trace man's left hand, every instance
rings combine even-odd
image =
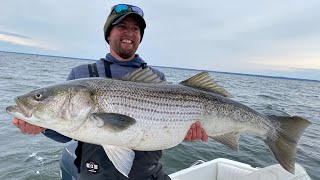
[[[200,122],[198,120],[196,123],[192,124],[192,125],[187,134],[184,140],[186,141],[199,140],[201,139],[202,141],[207,142],[208,140],[208,136],[205,131],[201,126]]]

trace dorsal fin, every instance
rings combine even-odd
[[[219,85],[210,77],[208,72],[202,72],[195,75],[188,79],[181,82],[179,83],[181,84],[185,86],[186,86],[201,90],[218,94],[225,97],[232,97],[224,88]]]
[[[152,83],[156,84],[163,83],[168,83],[164,80],[160,79],[160,77],[148,67],[144,68],[140,68],[136,70],[130,74],[121,79],[121,80],[128,81],[138,82],[145,83]]]

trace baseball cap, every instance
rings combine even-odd
[[[127,4],[117,4],[111,8],[111,11],[105,23],[103,30],[104,30],[104,34],[105,40],[109,43],[107,39],[110,33],[112,26],[116,25],[124,19],[125,17],[130,16],[134,18],[137,22],[140,29],[141,38],[140,43],[142,40],[145,27],[146,29],[146,24],[144,19],[143,16],[144,15],[142,9],[136,6],[131,5]]]

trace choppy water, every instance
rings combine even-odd
[[[0,149],[0,179],[59,179],[59,160],[64,144],[59,143],[47,138],[42,135],[25,135],[20,133],[11,123],[12,117],[5,112],[5,108],[9,105],[14,104],[13,98],[28,91],[54,83],[65,81],[70,70],[74,66],[93,61],[67,58],[54,57],[20,54],[0,52],[0,140],[1,144]],[[244,104],[260,112],[267,114],[285,115],[289,114],[302,116],[313,123],[305,132],[298,145],[297,158],[297,162],[306,168],[309,175],[314,179],[320,179],[320,82],[282,79],[218,73],[211,73],[211,75],[233,95],[235,100]],[[227,158],[250,164],[253,166],[261,167],[277,163],[271,153],[261,140],[249,135],[242,135],[240,139],[240,150],[235,152],[223,145],[212,140],[207,143],[199,142],[183,143],[174,148],[164,151],[162,162],[167,173],[171,173],[187,167],[197,160],[201,159],[206,161],[217,158]],[[188,70],[181,70],[170,68],[158,68],[165,73],[168,81],[178,82],[197,73],[196,71]]]

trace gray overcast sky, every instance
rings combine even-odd
[[[139,1],[73,0],[58,1],[54,0],[1,0],[0,13],[0,50],[51,55],[93,59],[98,59],[104,56],[109,50],[104,40],[102,28],[112,5],[119,3],[127,3],[137,5],[144,10],[147,27],[143,40],[138,51],[139,55],[151,65],[166,66],[232,72],[313,79],[320,80],[320,1],[316,0],[268,0],[256,1],[252,0],[230,1],[222,1],[210,0],[196,1],[186,0],[182,1],[156,0]]]

